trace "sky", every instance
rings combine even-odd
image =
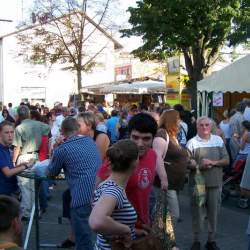
[[[30,12],[32,4],[35,0],[0,0],[0,19],[3,19],[12,20],[12,23],[0,21],[0,35],[6,33],[10,30],[11,30],[16,26],[21,23],[22,20],[29,19],[30,21]],[[142,42],[141,43],[141,39],[134,37],[128,39],[126,38],[120,39],[119,35],[114,36],[119,42],[125,46],[126,44],[126,51],[130,51],[140,46]],[[126,23],[129,17],[129,15],[126,11],[129,6],[136,6],[136,0],[118,0],[120,1],[119,5],[121,9],[123,18],[124,18],[124,23]]]

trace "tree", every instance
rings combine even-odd
[[[94,35],[102,23],[108,30],[108,21],[106,18],[111,0],[93,1],[81,0],[81,2],[74,0],[36,0],[32,16],[34,27],[26,32],[19,33],[17,37],[22,48],[20,55],[29,54],[27,60],[36,64],[47,64],[51,65],[57,63],[63,64],[63,69],[76,72],[77,80],[77,88],[79,94],[82,87],[82,72],[89,72],[94,66],[98,64],[96,60],[97,56],[106,48],[107,43],[103,44],[99,42],[94,51],[90,49],[90,44],[98,43]],[[91,9],[91,16],[94,16],[92,20],[87,14],[87,9]],[[107,30],[101,29],[105,32]]]
[[[249,0],[244,1],[240,0],[208,0],[204,1],[196,0],[142,0],[137,2],[136,8],[130,7],[128,10],[131,15],[129,21],[132,27],[128,29],[122,30],[123,36],[142,36],[144,44],[132,52],[143,60],[152,59],[166,60],[166,57],[182,53],[184,55],[186,68],[189,78],[187,85],[188,90],[192,97],[192,107],[196,109],[197,103],[196,92],[197,94],[197,82],[210,73],[211,66],[215,63],[219,55],[220,49],[226,44],[234,45],[246,40],[247,36],[247,29],[250,23],[250,8]]]

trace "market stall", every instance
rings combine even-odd
[[[216,109],[220,112],[220,110],[234,107],[236,103],[246,97],[250,98],[250,55],[246,55],[246,56],[236,61],[228,66],[206,78],[198,82],[197,87],[198,90],[197,95],[197,111],[198,115],[209,115],[211,108]]]

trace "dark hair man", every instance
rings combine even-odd
[[[0,249],[17,250],[21,250],[21,248],[17,245],[21,245],[22,230],[22,226],[20,212],[20,208],[19,204],[16,199],[13,198],[8,196],[2,195],[0,195]]]
[[[139,161],[133,174],[129,179],[126,189],[126,193],[129,200],[134,207],[138,214],[140,219],[137,223],[137,228],[141,228],[141,220],[146,224],[150,224],[149,213],[149,198],[154,180],[156,172],[156,163],[157,157],[155,151],[151,148],[154,137],[157,131],[157,124],[153,117],[146,113],[138,113],[131,118],[128,125],[129,135],[130,133],[130,139],[135,142],[138,148],[139,152]],[[109,170],[107,162],[102,165],[102,166],[98,173],[98,178],[97,182],[106,179],[109,175]]]
[[[111,115],[111,117],[107,120],[106,124],[107,128],[107,132],[110,138],[110,140],[111,144],[115,143],[117,141],[118,137],[118,132],[119,118],[118,114],[119,114],[117,110],[112,110]]]
[[[79,135],[79,125],[76,119],[72,117],[66,117],[62,123],[61,131],[65,141],[55,149],[51,162],[48,168],[49,174],[51,176],[57,176],[63,168],[70,190],[71,200],[71,219],[72,227],[75,233],[76,243],[76,250],[93,250],[92,239],[92,234],[87,221],[91,211],[91,206],[95,185],[97,170],[101,164],[100,154],[96,145],[90,137]]]

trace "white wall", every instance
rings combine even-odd
[[[48,106],[52,107],[55,101],[60,101],[65,105],[67,104],[69,95],[73,92],[74,77],[72,73],[60,70],[57,66],[53,67],[51,70],[41,65],[30,65],[23,62],[22,57],[17,57],[16,53],[14,49],[17,45],[14,36],[4,38],[3,45],[3,102],[6,104],[11,101],[14,105],[18,105],[21,102],[22,98],[36,98],[33,96],[23,96],[22,91],[22,87],[32,87],[30,88],[40,87],[45,88],[46,94],[45,101]],[[43,98],[43,95],[40,96]]]
[[[46,105],[53,108],[53,104],[57,101],[61,102],[66,106],[70,95],[73,93],[76,88],[76,76],[71,72],[61,70],[62,65],[55,65],[50,69],[47,68],[41,65],[31,65],[24,62],[22,57],[17,57],[18,45],[15,36],[10,36],[3,39],[3,52],[2,57],[3,77],[3,102],[6,106],[7,102],[12,102],[14,106],[19,105],[21,99],[27,97],[22,94],[22,87],[29,87],[34,88],[36,87],[45,88],[46,94]],[[96,59],[99,64],[91,73],[83,74],[82,79],[83,87],[89,85],[98,84],[114,81],[114,67],[115,63],[114,52],[114,43],[98,31],[95,37],[92,38],[99,42],[90,49],[94,52],[105,45],[106,47]],[[1,86],[1,74],[0,76],[0,88]],[[1,72],[1,64],[0,66],[0,74]],[[32,98],[30,95],[28,99]]]

